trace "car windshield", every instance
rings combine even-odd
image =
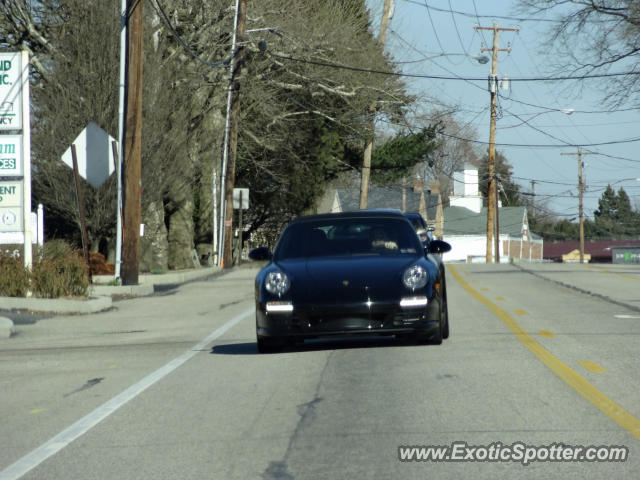
[[[276,261],[294,258],[299,258],[346,255],[417,255],[422,249],[419,239],[409,223],[403,219],[385,218],[342,218],[338,217],[297,223],[286,227],[273,255]]]

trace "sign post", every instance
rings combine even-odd
[[[16,181],[0,182],[0,232],[23,232],[25,268],[32,268],[31,222],[29,222],[31,210],[31,170],[29,85],[29,55],[27,51],[0,54],[0,177],[15,177]],[[23,135],[7,134],[5,132],[19,132]]]

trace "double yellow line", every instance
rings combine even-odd
[[[572,388],[632,435],[640,440],[640,421],[623,408],[608,397],[571,368],[552,354],[536,341],[504,310],[482,295],[463,279],[454,266],[446,265],[448,269],[460,284],[470,295],[483,304],[504,322],[514,335],[542,362]]]

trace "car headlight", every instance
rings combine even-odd
[[[403,282],[406,287],[412,290],[415,290],[423,287],[426,285],[429,278],[428,272],[420,265],[413,265],[406,270],[403,275]]]
[[[290,281],[288,276],[285,273],[277,271],[279,272],[271,272],[266,276],[265,283],[265,287],[268,292],[275,295],[281,296],[289,290],[290,286]]]

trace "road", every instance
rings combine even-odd
[[[255,268],[239,268],[209,280],[189,283],[161,295],[120,301],[112,311],[86,316],[55,316],[18,326],[18,335],[0,342],[0,478],[51,479],[386,479],[637,478],[640,467],[640,376],[638,347],[640,315],[631,292],[640,291],[640,269],[585,268],[554,266],[531,273],[509,265],[447,265],[451,337],[440,346],[423,346],[382,338],[311,342],[271,355],[256,354],[252,299]],[[534,462],[525,466],[519,461],[481,462],[400,462],[399,446],[449,446],[456,441],[476,446],[527,444],[536,447],[554,444],[628,447],[626,462]],[[542,278],[543,274],[588,287],[606,284],[608,295],[593,296]],[[631,308],[620,301],[625,294]]]

